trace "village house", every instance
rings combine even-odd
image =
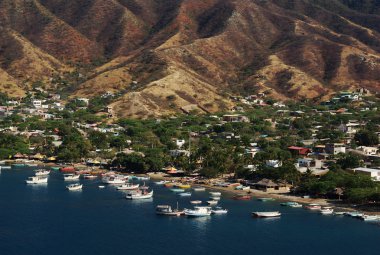
[[[361,152],[365,155],[377,155],[379,149],[376,147],[369,147],[365,146],[361,146],[356,149]]]
[[[357,132],[360,128],[361,125],[358,123],[348,122],[350,123],[344,124],[344,123],[339,126],[338,129],[339,130],[344,133],[350,136],[351,136],[357,133]]]
[[[243,122],[248,123],[250,122],[248,118],[248,117],[238,114],[233,114],[235,115],[223,115],[223,121],[228,122]]]
[[[329,154],[336,155],[340,153],[346,154],[346,148],[344,144],[340,143],[328,143],[330,144],[326,144],[325,151]]]
[[[306,156],[311,153],[311,150],[308,148],[294,146],[290,146],[289,148],[288,146],[288,150],[294,155],[299,156]]]
[[[42,105],[43,101],[41,100],[32,100],[32,105],[36,108],[42,108]]]
[[[174,150],[170,150],[170,156],[175,157],[184,156],[188,157],[190,156],[190,152],[187,150],[181,150],[178,149]]]
[[[358,173],[363,174],[370,176],[373,180],[378,181],[380,181],[380,169],[369,168],[359,167],[360,168],[355,168],[348,171],[350,171],[354,173]]]
[[[248,183],[248,185],[252,188],[266,192],[271,193],[289,193],[292,186],[288,184],[284,183],[275,182],[271,180],[267,179],[263,179],[255,183]]]

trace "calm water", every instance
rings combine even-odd
[[[72,192],[65,190],[65,184],[60,173],[51,173],[48,185],[26,185],[23,180],[32,175],[32,169],[14,168],[10,170],[2,170],[0,176],[0,255],[15,254],[25,255],[60,254],[138,254],[161,255],[182,254],[208,254],[229,255],[246,253],[253,254],[380,254],[380,226],[345,217],[324,216],[301,209],[283,208],[277,202],[235,201],[224,195],[220,204],[230,210],[228,215],[191,219],[183,217],[179,218],[161,217],[154,214],[156,204],[176,204],[177,199],[181,207],[192,207],[189,203],[190,198],[180,198],[165,188],[153,185],[155,192],[154,202],[144,201],[127,201],[122,193],[109,186],[104,189],[98,189],[99,180],[83,181],[84,187],[82,191]],[[255,219],[250,216],[250,212],[258,210],[280,210],[283,214],[282,219]],[[199,199],[204,200],[208,199],[208,192],[200,192],[193,196],[191,200]]]

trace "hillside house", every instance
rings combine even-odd
[[[340,153],[346,154],[346,148],[344,144],[340,143],[329,143],[331,144],[326,144],[325,151],[329,154],[336,155]]]

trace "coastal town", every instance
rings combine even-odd
[[[380,159],[379,141],[380,133],[380,99],[363,89],[338,93],[329,100],[321,102],[284,102],[273,100],[264,94],[252,95],[245,97],[231,96],[237,105],[228,112],[202,115],[185,112],[163,118],[153,118],[142,120],[116,118],[108,105],[116,95],[107,93],[95,98],[77,98],[63,99],[57,94],[51,94],[37,87],[27,97],[17,100],[8,98],[4,95],[0,95],[0,156],[3,169],[11,166],[43,166],[69,173],[79,173],[95,176],[102,174],[119,173],[128,175],[149,176],[156,179],[181,185],[201,185],[235,193],[242,198],[247,194],[306,203],[332,201],[335,206],[352,207],[375,214],[380,211],[379,203]]]

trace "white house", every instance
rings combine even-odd
[[[361,146],[357,148],[360,151],[364,153],[362,154],[369,155],[377,155],[378,149],[377,147],[369,147],[365,146]]]
[[[325,149],[326,153],[336,155],[340,153],[346,154],[346,148],[344,144],[338,143],[332,143],[330,144],[326,144],[326,145]]]
[[[352,169],[352,172],[357,173],[365,174],[371,177],[372,179],[376,181],[380,181],[380,169],[376,169],[370,168],[358,167],[360,168],[356,168]]]
[[[43,101],[41,100],[32,100],[32,103],[35,108],[41,108],[42,106]]]

